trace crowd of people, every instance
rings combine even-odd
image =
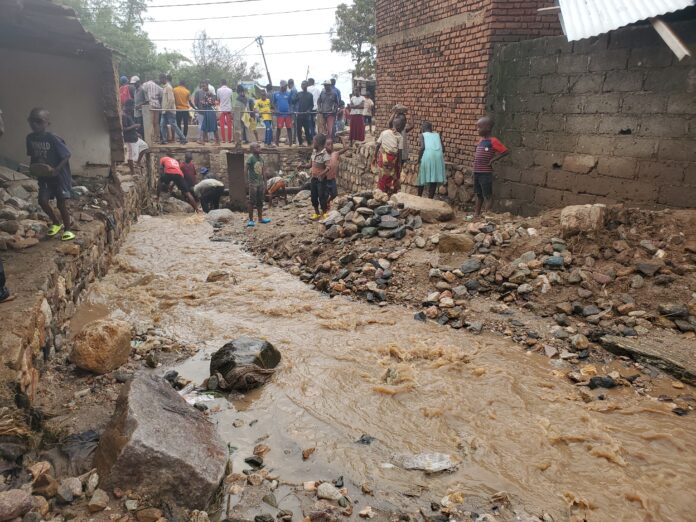
[[[346,105],[334,79],[324,81],[320,88],[312,77],[302,81],[298,90],[293,79],[281,80],[278,91],[269,85],[258,93],[249,93],[242,84],[232,90],[225,79],[216,89],[209,80],[202,80],[192,93],[183,80],[174,88],[171,75],[161,74],[158,81],[149,80],[142,83],[138,76],[120,78],[119,97],[125,112],[141,130],[139,134],[143,137],[143,106],[148,105],[152,120],[152,127],[159,130],[159,143],[166,144],[176,139],[183,144],[188,143],[192,112],[199,129],[197,142],[204,145],[211,137],[216,144],[233,142],[233,128],[238,125],[242,143],[261,142],[268,146],[279,146],[282,132],[287,131],[287,145],[311,145],[315,135],[321,133],[333,138],[350,122],[350,141],[364,141],[366,127],[371,131],[375,105],[369,94],[353,92]]]

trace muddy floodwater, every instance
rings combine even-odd
[[[105,314],[130,321],[140,332],[154,326],[165,336],[200,347],[200,352],[177,368],[181,375],[199,384],[207,377],[210,353],[240,334],[266,338],[282,351],[282,364],[270,383],[246,397],[213,401],[211,417],[224,439],[237,449],[232,457],[237,473],[259,439],[272,448],[264,460],[285,485],[344,477],[350,495],[363,507],[415,511],[453,492],[471,504],[504,491],[521,513],[552,515],[554,520],[627,521],[681,521],[696,520],[696,416],[676,417],[669,403],[638,395],[631,386],[604,392],[606,399],[584,402],[577,387],[563,377],[563,363],[530,353],[500,336],[475,335],[413,320],[413,312],[401,307],[379,307],[342,298],[329,299],[278,268],[263,265],[235,244],[208,240],[213,229],[197,217],[143,217],[133,228],[108,276],[94,285],[82,309],[85,317]],[[431,475],[398,467],[399,456],[435,452],[449,455],[459,463],[454,472]],[[207,284],[206,276],[214,270],[229,270],[237,279]],[[370,484],[375,497],[360,496],[361,484]],[[363,434],[375,438],[370,445],[355,443]],[[302,461],[303,449],[317,448],[308,460]]]

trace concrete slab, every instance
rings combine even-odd
[[[691,385],[696,385],[696,342],[692,339],[687,339],[680,335],[664,332],[644,337],[633,337],[605,336],[601,338],[600,342],[605,349],[617,355],[625,355],[641,362],[645,362],[655,366]]]

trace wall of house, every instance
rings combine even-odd
[[[489,109],[496,115],[496,133],[512,150],[511,159],[499,162],[495,187],[499,209],[531,215],[544,208],[598,202],[622,202],[648,207],[696,207],[696,63],[692,57],[679,62],[650,26],[623,29],[595,38],[569,44],[564,37],[545,38],[510,44],[496,49],[491,66]],[[696,20],[672,24],[674,28],[696,52],[696,24]]]
[[[105,110],[108,104],[104,101],[105,82],[113,82],[113,69],[109,78],[103,64],[94,61],[51,54],[41,54],[0,48],[0,109],[3,113],[6,131],[0,142],[0,155],[18,163],[27,161],[25,138],[30,131],[27,121],[29,111],[34,107],[40,106],[50,110],[52,123],[50,129],[65,140],[72,154],[71,166],[74,172],[83,173],[87,164],[110,165],[112,160],[110,132]],[[120,124],[117,120],[114,132],[120,133]],[[122,143],[118,134],[114,143]]]
[[[470,163],[476,139],[474,123],[485,111],[489,61],[495,43],[561,33],[556,16],[538,16],[536,9],[549,4],[547,0],[433,0],[425,4],[417,0],[376,0],[377,31],[377,94],[376,112],[378,125],[384,128],[393,105],[400,103],[409,108],[409,121],[417,124],[417,128],[409,134],[410,155],[417,158],[417,143],[418,124],[423,120],[429,120],[442,135],[446,150],[446,160],[455,165],[466,165]]]

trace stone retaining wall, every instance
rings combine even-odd
[[[34,398],[39,382],[39,373],[45,361],[64,346],[68,323],[89,284],[105,273],[130,227],[148,201],[153,185],[151,175],[144,175],[133,178],[121,166],[115,174],[115,181],[110,183],[99,199],[109,201],[100,211],[88,210],[91,221],[74,216],[79,223],[78,237],[74,242],[62,243],[56,240],[46,240],[33,247],[19,252],[3,254],[3,261],[9,277],[8,285],[16,296],[16,300],[2,305],[2,334],[0,338],[0,404],[10,405],[14,400],[25,406]]]
[[[341,157],[340,169],[338,184],[343,191],[352,193],[372,189],[376,186],[377,176],[372,173],[370,166],[374,157],[375,143],[370,143],[361,145],[354,145],[353,150],[346,153]],[[447,183],[442,185],[439,189],[439,195],[456,207],[464,207],[468,204],[473,196],[473,187],[470,171],[465,166],[446,163],[446,169]],[[417,194],[416,182],[418,174],[417,155],[412,155],[411,159],[404,167],[402,174],[402,191]]]

